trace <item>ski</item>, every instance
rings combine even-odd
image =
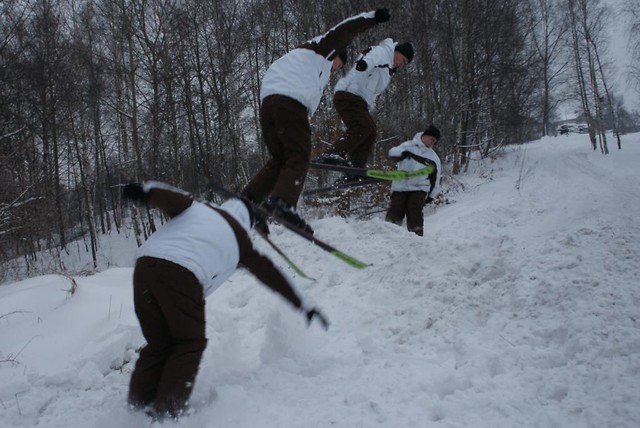
[[[300,276],[304,278],[312,281],[316,281],[316,279],[308,276],[273,242],[265,232],[256,229],[257,233],[270,245],[272,249],[276,251],[294,271]]]
[[[387,170],[370,169],[344,166],[321,163],[311,162],[309,167],[316,169],[341,172],[348,175],[360,176],[374,178],[382,180],[403,180],[416,177],[427,176],[436,169],[430,165],[415,171]]]
[[[249,201],[256,213],[263,215],[276,221],[291,231],[351,266],[358,269],[362,269],[368,267],[369,265],[337,249],[329,244],[314,237],[314,235],[303,230],[290,222],[267,210],[263,207],[253,202]],[[227,189],[214,181],[210,181],[209,184],[211,190],[215,193],[226,198],[241,198],[239,195]]]
[[[337,190],[342,190],[361,186],[365,186],[378,183],[384,182],[386,181],[381,179],[375,178],[371,178],[369,179],[346,181],[337,182],[332,185],[324,187],[305,190],[303,193],[305,196]]]

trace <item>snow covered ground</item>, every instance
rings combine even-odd
[[[426,210],[426,233],[424,239],[408,233],[405,228],[385,223],[382,213],[367,221],[334,217],[311,221],[317,236],[373,266],[357,271],[280,227],[272,226],[272,237],[316,282],[296,278],[297,286],[322,308],[333,324],[327,333],[315,325],[307,329],[303,317],[242,271],[207,299],[208,344],[192,398],[195,412],[178,422],[152,426],[317,428],[324,427],[640,427],[640,134],[623,136],[623,149],[606,156],[590,150],[586,134],[551,138],[508,149],[501,159],[472,164],[472,172],[460,179],[465,189],[449,196],[456,203]],[[135,351],[143,342],[132,307],[131,267],[118,267],[87,277],[76,277],[77,291],[70,295],[71,279],[53,274],[0,286],[0,427],[142,427],[152,425],[142,414],[129,412],[124,404]],[[105,249],[133,263],[134,239],[102,244]],[[276,254],[273,259],[288,269]],[[273,253],[257,238],[265,252]]]

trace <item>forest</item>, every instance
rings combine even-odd
[[[378,99],[375,114],[379,137],[371,165],[391,169],[386,150],[433,123],[444,135],[437,149],[451,175],[462,173],[472,157],[488,158],[506,144],[516,144],[554,134],[562,103],[573,102],[588,127],[592,149],[604,154],[621,148],[619,134],[639,130],[640,113],[624,109],[622,89],[614,87],[606,28],[618,19],[602,0],[388,0],[383,3],[367,1],[323,0],[5,0],[0,1],[0,258],[0,282],[7,276],[17,258],[36,274],[39,251],[64,252],[77,239],[97,260],[99,234],[118,233],[131,223],[139,243],[154,229],[154,216],[122,201],[121,186],[131,181],[162,180],[206,198],[211,178],[235,190],[241,189],[269,157],[260,134],[258,119],[260,79],[271,63],[296,46],[324,32],[347,17],[383,6],[391,11],[391,21],[357,36],[349,48],[348,70],[359,53],[388,37],[413,44],[416,54],[409,67],[396,74],[386,91]],[[330,92],[338,76],[334,76],[311,123],[315,154],[340,135],[342,123],[332,107]],[[622,15],[632,30],[629,37],[631,67],[626,72],[632,85],[640,91],[640,0],[625,0]]]

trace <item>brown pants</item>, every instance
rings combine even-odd
[[[246,197],[260,203],[270,195],[274,198],[278,198],[295,207],[302,191],[309,167],[311,151],[311,130],[306,107],[289,97],[277,95],[265,97],[260,108],[260,122],[265,143],[272,157],[261,170],[256,174],[242,192]]]
[[[375,121],[369,112],[367,104],[363,98],[345,91],[339,91],[334,94],[333,102],[336,109],[347,129],[339,140],[335,142],[330,150],[333,153],[342,153],[347,154],[353,165],[357,167],[365,167],[373,150],[377,130]]]
[[[150,405],[157,414],[175,417],[185,408],[191,393],[201,358],[207,343],[205,335],[205,304],[202,285],[189,270],[168,261],[149,257],[141,257],[136,263],[133,280],[135,311],[147,343],[141,351],[130,381],[128,402],[135,407]]]
[[[427,193],[423,191],[408,191],[406,192],[392,192],[391,197],[390,206],[386,215],[386,220],[395,224],[401,225],[405,216],[407,217],[407,229],[411,232],[413,232],[420,236],[423,236],[423,208],[426,199]]]

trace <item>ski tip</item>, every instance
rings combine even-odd
[[[355,268],[359,269],[363,269],[371,265],[366,263],[365,263],[356,259],[353,257],[341,252],[336,250],[331,252],[332,254],[346,263]]]

